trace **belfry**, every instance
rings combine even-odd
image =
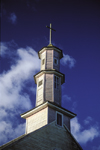
[[[41,60],[41,71],[34,76],[35,82],[37,85],[37,89],[36,106],[37,106],[41,104],[46,101],[54,102],[55,103],[61,106],[61,84],[63,84],[65,80],[64,73],[63,75],[60,71],[59,73],[60,67],[60,59],[63,57],[62,50],[56,47],[51,44],[51,23],[50,25],[50,42],[48,46],[47,47],[43,47],[38,53],[38,55]]]
[[[26,119],[26,125],[25,134],[19,137],[0,147],[0,149],[21,150],[23,149],[28,150],[33,150],[31,149],[38,150],[82,150],[81,146],[80,146],[71,133],[70,122],[70,120],[76,116],[74,113],[66,109],[61,106],[61,86],[65,81],[65,76],[64,74],[60,72],[60,60],[63,56],[63,54],[62,50],[57,47],[53,46],[51,42],[51,32],[52,30],[56,31],[51,27],[50,23],[50,27],[46,26],[50,29],[50,40],[49,45],[42,48],[38,53],[39,59],[41,59],[41,70],[36,74],[34,76],[35,83],[37,84],[36,99],[36,107],[22,114],[21,115],[22,118]]]

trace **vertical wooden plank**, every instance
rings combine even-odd
[[[60,68],[59,67],[60,63],[59,52],[58,52],[54,50],[54,55],[53,60],[55,57],[58,61],[58,64],[53,63],[53,68],[59,71]]]
[[[36,106],[41,105],[39,104],[43,103],[43,94],[44,80],[44,75],[43,75],[39,77],[37,81],[37,93]],[[40,86],[38,86],[39,81],[41,81],[42,79],[42,85]]]
[[[45,99],[50,101],[54,101],[52,99],[52,93],[53,95],[52,91],[53,85],[52,86],[53,81],[52,83],[53,78],[53,74],[46,74],[45,88]]]
[[[41,70],[45,70],[45,62],[42,66],[42,60],[47,58],[44,56],[46,55],[46,51],[44,51],[41,55]]]

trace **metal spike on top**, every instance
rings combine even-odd
[[[52,46],[51,40],[52,30],[55,31],[57,31],[52,28],[52,24],[50,22],[50,28],[49,26],[45,26],[50,29],[50,33],[49,44],[48,46]]]

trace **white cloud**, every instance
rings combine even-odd
[[[11,13],[9,19],[9,21],[13,24],[15,24],[17,20],[17,17],[15,13]]]
[[[0,108],[0,120],[1,120],[5,117],[7,116],[7,112],[4,110],[6,109]]]
[[[28,108],[30,108],[30,103],[29,94],[28,96],[25,92],[22,96],[20,93],[22,90],[23,86],[23,82],[29,79],[30,79],[30,75],[33,80],[33,78],[32,77],[36,70],[39,69],[39,61],[37,53],[32,49],[33,48],[28,47],[25,49],[21,48],[17,50],[17,54],[19,57],[20,58],[16,60],[16,65],[12,65],[10,70],[6,72],[1,74],[0,77],[0,87],[2,95],[1,102],[0,101],[1,105],[2,106],[6,108],[9,104],[9,108],[11,108],[15,106],[16,104],[16,107],[19,106],[19,102],[20,100],[20,105],[23,104],[23,107]],[[24,102],[25,100],[25,104]]]
[[[70,56],[68,55],[63,54],[64,57],[61,59],[61,63],[62,65],[66,65],[70,68],[74,67],[76,62],[76,60]]]
[[[72,111],[75,111],[77,107],[77,101],[74,101],[72,105]]]
[[[84,124],[87,125],[88,124],[93,120],[92,117],[88,116],[84,121]]]
[[[14,121],[9,121],[11,120],[9,119],[14,120],[16,119],[16,115],[20,114],[22,111],[22,110],[26,111],[32,108],[31,103],[30,97],[29,96],[24,89],[26,85],[26,82],[34,82],[33,80],[33,76],[40,68],[40,61],[38,57],[37,52],[30,47],[26,47],[28,48],[20,48],[16,50],[14,55],[16,55],[16,57],[14,57],[15,61],[13,65],[11,65],[9,70],[0,74],[0,91],[2,95],[1,94],[0,101],[0,121],[1,119],[0,128],[0,136],[5,140],[0,140],[0,144],[2,144],[8,141],[8,139],[14,138],[19,135],[20,129],[23,127],[25,131],[24,125],[22,124],[16,125],[13,130],[13,127]],[[1,47],[6,52],[2,53],[5,60],[5,56],[8,56],[6,53],[7,52],[6,49],[9,49],[8,43],[2,43],[3,46]],[[32,89],[33,87],[33,92],[34,94],[34,89],[36,88],[31,86],[27,88],[29,89],[32,94]],[[12,56],[13,58],[13,54],[12,52]],[[20,134],[21,135],[22,131]]]
[[[29,90],[35,94],[36,94],[36,88],[31,87],[27,90]]]
[[[71,97],[70,97],[67,95],[62,95],[62,105],[64,106],[66,102],[71,102]]]
[[[4,56],[5,55],[8,48],[7,47],[3,42],[0,43],[1,51],[0,49],[1,56]]]
[[[63,95],[62,98],[63,101],[67,101],[67,102],[71,101],[71,97],[70,97],[67,95]]]
[[[12,122],[9,122],[1,121],[0,124],[0,143],[4,143],[8,141],[9,139],[13,139],[25,133],[25,123],[19,125],[15,128],[14,129],[11,123]]]
[[[15,50],[16,48],[17,50],[18,46],[13,39],[12,41],[8,42],[0,42],[0,53],[1,57],[8,57],[6,56],[11,57],[12,57],[13,54],[16,53]]]
[[[88,129],[84,129],[83,131],[82,127],[78,121],[77,117],[73,119],[72,118],[71,125],[72,133],[79,143],[84,144],[85,144],[89,141],[93,141],[92,140],[100,135],[99,128],[95,125],[96,126],[92,126]]]

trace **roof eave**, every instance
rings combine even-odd
[[[63,113],[70,117],[71,120],[73,118],[77,115],[73,113],[72,112],[67,110],[68,109],[64,109],[64,108],[54,104],[51,102],[47,101],[37,107],[34,108],[29,111],[25,112],[26,113],[21,114],[21,117],[25,119],[30,116],[43,109],[49,106],[50,107]]]
[[[60,54],[60,60],[63,56],[62,50],[54,46],[48,46],[50,45],[44,47],[39,51],[38,52],[38,56],[40,60],[40,54],[46,50],[48,50],[52,49],[58,51]]]
[[[58,71],[54,69],[50,69],[52,70],[42,70],[33,76],[34,78],[35,83],[37,84],[36,79],[37,76],[38,78],[39,74],[44,74],[42,73],[47,74],[55,74],[59,76],[61,76],[61,84],[65,83],[65,75],[62,73],[61,73]]]

